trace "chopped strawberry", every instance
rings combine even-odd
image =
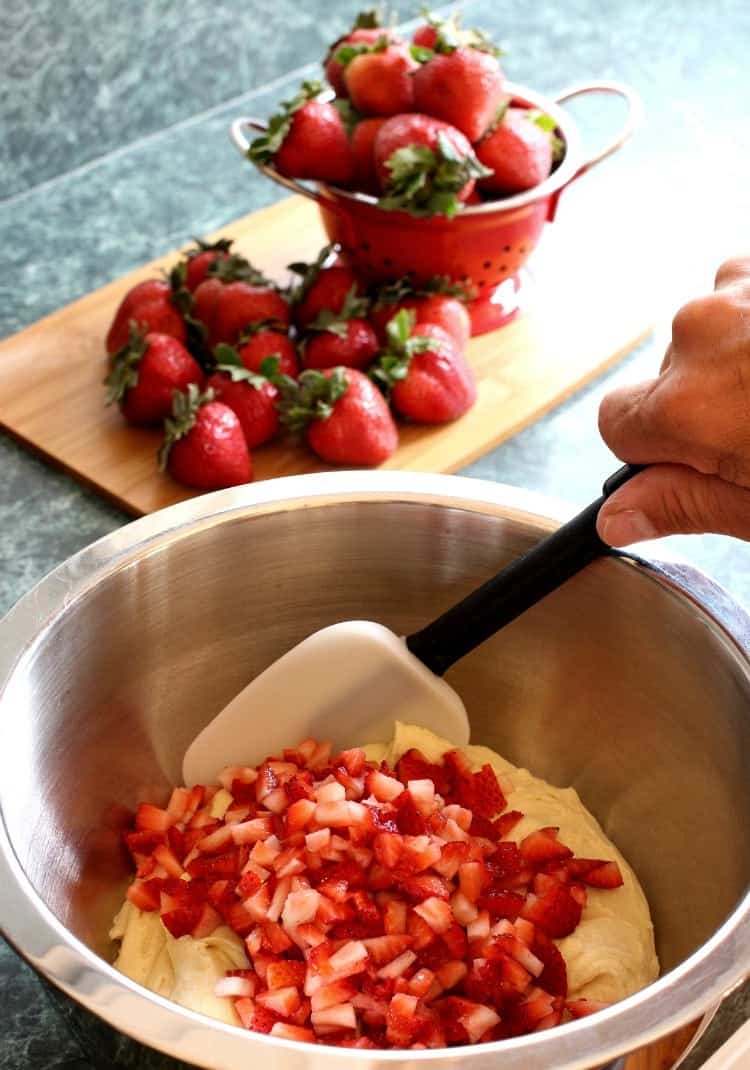
[[[582,908],[567,887],[554,882],[555,886],[550,888],[541,895],[530,893],[527,897],[521,912],[522,916],[536,925],[552,938],[561,938],[572,933],[580,921]]]
[[[426,832],[426,826],[424,817],[419,811],[410,793],[402,788],[400,793],[393,802],[396,810],[396,820],[399,831],[405,834],[416,836]]]
[[[411,780],[428,779],[432,780],[438,793],[442,795],[447,793],[450,789],[451,781],[444,767],[434,763],[430,763],[419,750],[413,748],[404,753],[398,762],[396,767],[398,779],[405,785]]]
[[[161,920],[173,937],[179,938],[192,932],[199,920],[202,911],[201,904],[187,901],[172,910],[161,913]]]
[[[531,950],[534,955],[544,964],[544,969],[538,977],[537,982],[541,988],[555,996],[567,996],[568,987],[566,963],[556,944],[539,929],[535,934]]]
[[[154,911],[159,910],[161,893],[163,885],[163,881],[157,878],[145,881],[135,880],[128,888],[126,898],[142,911]]]
[[[489,764],[485,764],[479,772],[473,774],[473,796],[474,800],[472,809],[479,816],[489,819],[493,817],[505,808],[506,800],[501,789],[494,771]]]
[[[593,887],[607,889],[613,889],[622,886],[624,882],[619,866],[616,861],[610,861],[596,866],[583,875],[581,878],[583,882]]]
[[[481,910],[486,910],[492,919],[501,918],[508,918],[514,921],[521,912],[524,906],[524,897],[512,891],[494,890],[480,897],[477,904]]]
[[[610,1004],[606,1002],[583,998],[565,1003],[565,1007],[575,1019],[587,1016],[607,1008]]]
[[[173,815],[168,811],[147,803],[140,803],[137,809],[135,817],[135,826],[137,830],[150,832],[165,833],[175,821]]]
[[[537,830],[524,838],[519,845],[520,853],[525,861],[534,865],[545,862],[571,858],[573,854],[572,850],[558,840],[559,829],[554,827],[547,827]]]
[[[270,1033],[275,1025],[279,1020],[277,1014],[269,1008],[255,1003],[252,1018],[252,1023],[249,1027],[255,1031],[267,1034]],[[243,1002],[240,1000],[235,1003],[235,1007],[237,1010],[237,1003]]]

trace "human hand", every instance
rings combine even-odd
[[[750,540],[750,257],[727,260],[717,272],[714,292],[686,303],[674,316],[671,339],[658,378],[612,391],[601,402],[598,427],[607,445],[621,460],[652,465],[615,492],[600,509],[597,526],[600,537],[611,546],[618,546],[671,534],[713,532]]]

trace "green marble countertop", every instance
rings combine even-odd
[[[278,0],[271,8],[255,0],[149,2],[24,0],[2,16],[7,36],[0,79],[0,125],[8,151],[0,159],[0,241],[5,263],[0,283],[0,338],[158,255],[277,198],[279,191],[239,162],[227,138],[228,121],[242,113],[266,114],[314,69],[327,43],[347,26],[360,3]],[[563,199],[559,225],[572,228],[583,215],[606,235],[611,212],[631,218],[657,286],[657,325],[654,337],[584,391],[465,470],[473,476],[515,484],[584,505],[616,463],[597,436],[596,413],[600,397],[615,384],[656,374],[673,315],[681,301],[710,287],[720,259],[750,249],[750,130],[745,115],[750,93],[750,10],[745,0],[726,0],[709,6],[696,0],[624,0],[616,5],[580,0],[496,5],[488,0],[470,0],[464,6],[464,23],[484,26],[509,45],[505,66],[510,79],[548,93],[583,78],[616,78],[634,84],[645,100],[647,121],[629,146],[578,183]],[[0,435],[0,613],[65,557],[128,520],[124,513]],[[127,1040],[102,1046],[97,1056],[85,1051],[31,970],[4,945],[0,945],[0,990],[5,994],[0,1070],[137,1065]],[[708,573],[750,607],[750,545],[722,537],[667,539],[667,546]],[[716,1046],[750,1015],[750,987],[728,1000],[684,1070],[696,1070]],[[575,111],[590,144],[601,144],[620,115],[611,106],[580,106]],[[175,1065],[157,1055],[138,1067]]]

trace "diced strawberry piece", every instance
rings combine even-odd
[[[261,880],[253,871],[248,870],[241,875],[239,882],[235,885],[237,893],[242,899],[246,899],[255,894],[261,885]]]
[[[562,938],[572,933],[580,922],[582,907],[573,896],[568,888],[555,882],[555,887],[550,888],[541,895],[530,893],[527,897],[521,912],[522,916],[536,925],[552,938]]]
[[[312,1011],[319,1011],[331,1006],[352,1001],[357,993],[357,987],[355,983],[348,979],[333,982],[318,989],[313,994],[311,998],[311,1005]]]
[[[477,1043],[484,1033],[499,1023],[500,1017],[493,1008],[477,1003],[461,1015],[460,1022],[467,1034],[470,1043]]]
[[[407,932],[413,939],[413,947],[415,951],[420,951],[432,943],[435,939],[436,935],[427,922],[413,911],[408,914],[407,925]]]
[[[355,1030],[357,1025],[355,1009],[351,1003],[345,1003],[324,1008],[311,1014],[311,1022],[314,1030],[318,1034],[327,1029],[336,1029]]]
[[[333,802],[317,803],[314,818],[317,824],[334,828],[346,828],[352,825],[355,812],[352,808],[360,804],[345,800]]]
[[[444,807],[443,813],[446,818],[455,821],[463,831],[468,833],[473,819],[473,815],[472,811],[464,806],[457,803],[452,803]]]
[[[585,998],[581,998],[573,1001],[566,1002],[565,1007],[574,1018],[581,1018],[605,1009],[611,1005],[610,1003]]]
[[[255,1004],[252,1019],[252,1025],[249,1027],[258,1032],[269,1034],[279,1019],[276,1013],[269,1008],[261,1005]],[[235,1004],[235,1009],[237,1009],[237,1003],[242,1002],[238,1000]]]
[[[311,821],[316,809],[316,804],[313,800],[305,798],[300,798],[290,804],[286,814],[287,822],[287,829],[290,834],[306,827]]]
[[[190,934],[193,938],[199,940],[211,935],[222,922],[221,916],[215,908],[205,901],[202,905],[200,915]]]
[[[282,851],[273,862],[273,868],[276,874],[279,879],[286,879],[305,872],[306,866],[303,859],[304,851],[302,848],[294,847],[290,847]]]
[[[466,861],[468,853],[468,845],[464,842],[450,842],[442,845],[440,859],[434,862],[432,866],[440,875],[446,878],[450,878],[456,875],[461,864]]]
[[[521,912],[524,906],[524,897],[514,892],[497,890],[480,897],[477,903],[480,909],[488,912],[491,919],[504,918],[515,920]]]
[[[328,960],[325,973],[332,978],[340,979],[360,973],[364,969],[368,959],[368,951],[364,944],[358,941],[349,941],[336,951]]]
[[[559,829],[555,827],[547,827],[537,830],[524,838],[519,845],[519,850],[525,862],[535,864],[571,858],[573,854],[572,850],[557,840]]]
[[[427,830],[424,816],[419,811],[410,793],[402,788],[401,793],[394,801],[396,824],[401,833],[414,836],[424,834]]]
[[[442,878],[435,874],[423,874],[407,878],[400,882],[402,888],[411,898],[422,900],[432,897],[448,900],[451,894],[451,886]]]
[[[189,874],[193,877],[204,877],[209,880],[214,880],[224,878],[236,878],[239,874],[238,855],[237,851],[233,851],[218,855],[207,855],[196,858],[188,864],[187,869]]]
[[[424,779],[412,780],[408,782],[407,789],[412,797],[419,813],[425,816],[429,815],[435,811],[437,805],[436,800],[434,783],[431,779],[425,778]]]
[[[385,905],[383,917],[385,932],[389,935],[406,933],[407,913],[408,908],[406,903],[401,901],[390,901]]]
[[[469,828],[469,832],[472,837],[484,839],[493,842],[498,839],[497,831],[494,823],[486,818],[482,817],[475,813],[473,813],[471,824]]]
[[[231,765],[223,768],[219,773],[217,778],[220,784],[233,795],[235,795],[234,787],[235,783],[239,786],[247,784],[253,784],[257,780],[258,774],[255,768],[248,766],[241,766]]]
[[[225,976],[216,982],[214,988],[214,994],[220,997],[243,998],[253,998],[257,986],[257,980],[254,982],[249,978],[238,976]]]
[[[282,913],[282,924],[286,930],[313,921],[316,916],[321,900],[320,894],[315,890],[309,888],[290,892],[285,901]]]
[[[278,880],[266,912],[266,918],[271,922],[277,922],[280,916],[291,888],[291,877],[285,877]]]
[[[452,927],[442,934],[442,940],[451,958],[456,959],[463,958],[467,953],[467,936],[461,926],[454,924]]]
[[[517,874],[524,868],[524,861],[516,844],[512,842],[497,843],[494,853],[487,861],[487,866],[493,881]]]
[[[362,941],[373,962],[379,966],[391,961],[413,946],[414,938],[406,934],[395,934],[366,939]]]
[[[254,1028],[255,1010],[255,1003],[253,999],[249,997],[244,997],[234,1000],[234,1008],[244,1028],[250,1030]]]
[[[145,881],[136,880],[127,888],[127,899],[142,911],[154,911],[160,909],[160,899],[163,881],[157,878]]]
[[[506,800],[493,769],[489,764],[484,764],[479,772],[473,773],[473,804],[471,808],[478,816],[489,819],[500,813],[506,807]]]
[[[304,983],[306,971],[306,966],[304,962],[293,960],[285,960],[272,963],[268,966],[266,977],[267,987],[272,990],[290,987],[301,988]]]
[[[458,891],[450,898],[450,904],[455,920],[461,925],[466,926],[476,918],[479,912],[477,908],[462,892]]]
[[[307,760],[307,767],[312,770],[318,772],[320,778],[321,771],[329,762],[332,750],[332,743],[325,741],[316,743],[315,750]],[[297,748],[302,754],[302,744]]]
[[[134,860],[137,864],[144,859],[150,857],[156,847],[167,842],[167,833],[142,830],[143,831],[125,832],[124,837],[126,845]]]
[[[543,971],[537,978],[538,985],[546,991],[555,996],[566,997],[568,989],[567,970],[565,961],[557,946],[541,930],[536,932],[531,949],[533,953],[544,965]]]
[[[422,917],[436,934],[441,935],[447,931],[454,923],[453,913],[450,904],[443,899],[434,896],[426,899],[413,908],[416,914]]]
[[[391,1000],[386,1015],[386,1038],[389,1044],[395,1047],[409,1047],[419,1040],[431,1023],[430,1015],[414,994],[396,993]]]
[[[322,895],[318,904],[318,909],[314,919],[317,924],[324,927],[351,920],[354,915],[353,908],[346,902],[337,902]]]
[[[312,775],[307,771],[303,771],[294,776],[284,784],[284,789],[290,804],[304,798],[308,800],[313,799],[313,780]]]
[[[468,1033],[461,1023],[459,1016],[459,1011],[468,1001],[456,996],[450,996],[431,1005],[438,1013],[447,1043],[453,1045],[465,1045],[469,1043]]]
[[[300,1042],[315,1043],[316,1041],[315,1033],[310,1029],[297,1025],[277,1021],[273,1025],[270,1031],[270,1035],[284,1039]]]
[[[318,890],[329,899],[341,903],[347,900],[349,896],[349,885],[345,879],[326,874],[320,882],[318,886]]]
[[[521,1035],[534,1031],[538,1025],[554,1011],[553,1002],[553,997],[546,994],[539,994],[514,1005],[510,1013],[510,1027],[513,1035]]]
[[[296,931],[298,937],[302,940],[304,944],[312,948],[322,945],[326,942],[326,936],[320,927],[314,924],[308,923],[303,923],[298,926]]]
[[[508,811],[496,819],[493,823],[497,831],[497,838],[502,839],[507,836],[523,817],[523,813],[519,811]]]
[[[364,750],[360,748],[353,748],[341,752],[338,757],[338,761],[344,765],[350,775],[354,777],[359,777],[364,770],[366,758]]]
[[[238,779],[232,780],[229,790],[236,804],[248,804],[255,803],[257,796],[254,781],[249,783]]]
[[[404,786],[395,778],[374,769],[365,775],[365,790],[367,794],[371,795],[380,802],[387,803],[393,801],[404,792]]]
[[[256,917],[248,911],[244,903],[240,901],[236,901],[223,907],[223,914],[227,925],[242,937],[247,936],[257,923]]]
[[[451,960],[437,967],[435,976],[443,990],[449,990],[459,984],[466,976],[468,972],[468,968],[464,962],[459,960]]]
[[[489,914],[486,910],[482,910],[478,915],[466,928],[466,935],[469,942],[483,940],[489,935],[490,929],[490,919]]]
[[[461,863],[458,871],[460,892],[471,902],[476,903],[489,881],[489,873],[485,863],[477,861]]]
[[[373,847],[376,857],[381,865],[389,869],[393,869],[398,865],[404,846],[402,834],[390,832],[378,832],[374,838]]]
[[[198,903],[186,901],[183,904],[171,910],[166,911],[161,914],[161,920],[173,937],[178,938],[190,934],[198,922],[202,912],[202,906]]]
[[[614,861],[609,861],[595,867],[582,876],[582,880],[587,884],[593,887],[607,889],[613,889],[622,886],[624,882],[618,863]]]
[[[168,811],[147,803],[141,803],[136,810],[135,821],[136,830],[143,831],[166,833],[175,820],[172,814]]]
[[[435,974],[430,970],[426,968],[422,968],[416,971],[408,983],[410,993],[422,999],[428,994],[435,984],[436,980]]]
[[[346,798],[346,791],[344,786],[336,780],[332,780],[321,784],[313,791],[317,802],[322,803],[342,801]]]
[[[409,780],[431,779],[437,792],[442,795],[448,794],[451,786],[451,779],[443,766],[428,762],[422,753],[416,749],[410,749],[399,759],[396,769],[398,779],[406,786]]]
[[[282,928],[275,922],[270,921],[262,924],[263,938],[263,943],[275,954],[280,954],[290,949],[292,942]]]

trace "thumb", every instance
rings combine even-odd
[[[668,535],[712,532],[750,540],[750,490],[724,481],[717,476],[705,475],[683,465],[659,464],[648,468],[615,492],[604,504],[598,513],[597,528],[600,538],[610,546],[623,546]]]

